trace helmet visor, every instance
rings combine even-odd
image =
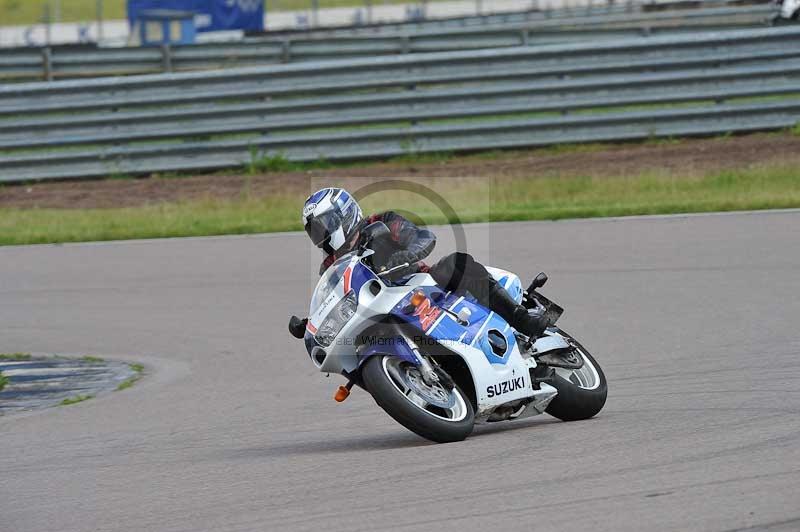
[[[315,246],[321,247],[331,236],[335,232],[341,227],[341,217],[335,209],[330,211],[323,213],[308,220],[305,225],[305,229],[310,238]]]

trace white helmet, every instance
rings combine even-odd
[[[322,248],[327,254],[332,254],[343,246],[351,236],[354,230],[363,217],[361,209],[355,199],[346,191],[340,188],[325,188],[314,193],[306,200],[302,214],[304,227],[315,246]]]

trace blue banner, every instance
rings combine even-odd
[[[198,31],[243,30],[248,31],[264,31],[264,0],[129,0],[127,5],[129,22],[132,27],[143,10],[164,9],[194,12]]]

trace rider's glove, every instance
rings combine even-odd
[[[383,270],[387,270],[407,263],[411,265],[415,264],[419,260],[416,254],[407,250],[401,250],[392,254],[381,269]]]

